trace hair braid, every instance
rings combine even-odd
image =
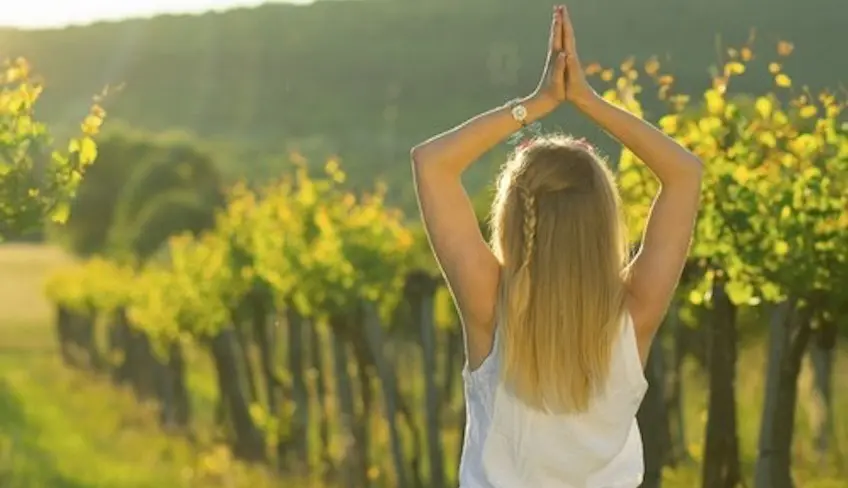
[[[523,229],[524,241],[524,259],[521,267],[529,266],[534,249],[534,245],[537,220],[535,204],[535,197],[531,192],[524,188],[520,188],[520,195],[523,203],[524,211]]]

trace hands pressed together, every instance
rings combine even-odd
[[[574,32],[566,6],[559,5],[554,8],[546,65],[540,83],[535,94],[556,106],[564,101],[579,102],[592,97],[596,94],[587,81],[577,53]]]

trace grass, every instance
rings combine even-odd
[[[834,398],[833,409],[835,416],[831,450],[824,459],[819,459],[813,444],[812,417],[815,408],[812,397],[810,368],[805,364],[799,379],[799,403],[796,411],[795,434],[792,456],[793,462],[793,475],[797,486],[807,488],[848,488],[848,418],[844,415],[848,408],[848,353],[843,346],[834,365]],[[765,371],[766,351],[763,343],[741,349],[737,372],[736,387],[737,403],[737,427],[743,475],[747,486],[753,486],[753,474],[756,456],[764,388],[763,376]],[[708,378],[691,362],[684,364],[684,386],[687,448],[691,461],[676,470],[666,468],[664,475],[665,486],[677,488],[700,486],[702,449],[707,418],[707,390]]]
[[[15,354],[0,354],[0,462],[0,486],[12,488],[36,487],[53,488],[113,488],[229,486],[272,486],[268,477],[231,461],[225,452],[211,446],[197,447],[181,437],[171,437],[158,430],[156,412],[151,406],[139,405],[130,393],[116,389],[106,380],[66,369],[60,364],[57,354],[48,347]],[[47,342],[44,332],[24,328],[5,332],[32,341],[39,335]]]
[[[34,246],[0,246],[0,292],[3,298],[0,308],[0,488],[121,488],[266,487],[292,484],[272,479],[264,470],[231,460],[227,451],[207,440],[191,443],[183,437],[168,436],[159,429],[154,408],[139,404],[130,393],[116,388],[107,380],[67,369],[61,364],[52,333],[52,311],[40,294],[44,278],[51,269],[68,261],[59,250]],[[810,376],[807,368],[802,375],[795,444],[793,448],[793,469],[798,485],[807,488],[848,488],[848,391],[848,353],[843,346],[834,369],[834,409],[836,415],[831,453],[825,460],[818,460],[812,445],[810,417],[814,412],[809,393]],[[763,390],[764,352],[761,345],[742,350],[737,376],[739,428],[742,460],[748,487],[751,483]],[[666,488],[699,486],[701,449],[706,418],[706,378],[692,363],[685,367],[686,425],[691,463],[665,473]],[[199,428],[210,422],[214,396],[214,382],[208,372],[208,360],[201,355],[194,355],[189,377]],[[455,432],[446,432],[446,449],[455,446]],[[384,437],[383,423],[375,430],[375,437]],[[452,469],[455,455],[445,456]]]
[[[0,488],[174,488],[251,486],[257,488],[276,486],[272,478],[261,470],[232,461],[226,450],[212,444],[193,445],[181,437],[171,437],[160,431],[155,411],[151,406],[140,405],[129,392],[114,388],[109,381],[65,368],[61,363],[52,334],[52,311],[40,293],[48,270],[67,262],[67,258],[57,249],[15,245],[0,247],[0,288],[4,305],[0,306]]]

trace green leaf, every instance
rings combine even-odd
[[[765,300],[772,303],[775,303],[779,301],[781,297],[781,292],[780,288],[776,285],[772,283],[764,283],[760,286],[760,290]]]
[[[67,221],[70,211],[70,206],[68,202],[59,202],[52,211],[50,215],[51,220],[56,223],[63,224]]]
[[[703,303],[704,301],[704,297],[702,293],[698,290],[696,289],[697,290],[692,290],[689,294],[689,301],[694,305],[699,305]]]
[[[732,303],[739,305],[749,303],[754,297],[754,289],[750,284],[735,280],[728,282],[725,286],[725,290]]]

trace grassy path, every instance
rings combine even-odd
[[[117,389],[107,380],[65,368],[50,343],[52,339],[46,327],[15,326],[3,328],[4,345],[0,350],[0,488],[146,488],[243,487],[260,488],[274,486],[264,473],[232,461],[225,451],[206,445],[202,448],[191,445],[183,436],[169,436],[160,430],[154,408],[139,404],[130,392]]]
[[[52,351],[44,350],[27,352],[22,349],[7,349],[0,353],[0,427],[2,443],[0,462],[0,486],[12,488],[37,487],[53,488],[170,487],[186,486],[178,468],[167,469],[168,459],[184,458],[188,449],[160,434],[150,425],[154,419],[126,395],[98,382],[62,368]]]
[[[51,270],[68,262],[67,257],[58,249],[24,245],[2,245],[0,249],[0,395],[0,488],[191,488],[242,487],[261,488],[272,485],[264,474],[230,461],[225,453],[209,445],[199,449],[181,437],[169,436],[160,431],[154,410],[139,404],[130,393],[117,389],[107,380],[67,369],[61,363],[51,330],[52,312],[42,293],[44,280]]]

